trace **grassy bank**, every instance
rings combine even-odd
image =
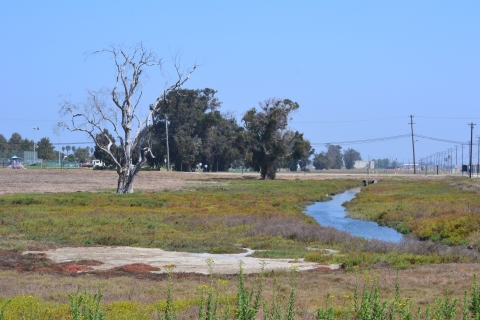
[[[447,178],[440,180],[382,180],[381,183],[368,186],[352,201],[345,205],[352,217],[376,221],[380,224],[393,227],[405,234],[412,233],[423,240],[439,241],[451,245],[468,244],[477,249],[480,248],[480,200],[478,187],[469,178]]]

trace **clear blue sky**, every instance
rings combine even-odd
[[[104,48],[111,44],[133,45],[141,41],[167,61],[171,52],[182,51],[184,64],[202,63],[185,87],[194,89],[208,87],[218,90],[218,97],[223,103],[221,110],[234,112],[239,120],[246,110],[271,97],[288,98],[298,102],[301,108],[293,117],[290,128],[301,131],[313,144],[382,138],[410,133],[409,115],[414,115],[414,132],[424,136],[455,141],[469,141],[470,135],[469,122],[478,123],[474,130],[474,140],[480,133],[480,2],[474,1],[148,1],[3,1],[0,5],[0,74],[0,132],[8,139],[15,130],[25,138],[33,139],[32,125],[40,127],[37,138],[47,136],[54,142],[59,141],[52,128],[59,118],[58,111],[62,96],[68,95],[72,101],[80,102],[86,97],[85,89],[96,90],[114,85],[114,71],[112,62],[107,55],[86,58],[85,52]],[[353,147],[359,151],[364,159],[385,157],[412,162],[411,138],[388,141],[350,145],[342,144],[343,148]],[[158,70],[150,69],[143,99],[145,108],[154,101],[168,79],[161,77]],[[455,147],[455,143],[416,138],[417,159]],[[61,143],[88,141],[85,134],[62,132]],[[325,150],[322,145],[314,145],[317,152]]]

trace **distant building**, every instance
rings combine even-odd
[[[356,162],[355,160],[354,167],[352,168],[357,169],[374,169],[375,167],[375,161],[373,160],[369,161],[357,160]]]
[[[405,169],[412,170],[414,169],[414,165],[413,163],[411,164],[405,163],[407,164],[403,164],[402,168]],[[421,168],[419,164],[415,164],[415,168],[418,169],[422,170],[421,169]]]

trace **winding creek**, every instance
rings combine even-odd
[[[333,196],[332,200],[324,202],[316,202],[315,204],[307,206],[305,212],[316,219],[322,226],[335,228],[338,230],[346,231],[352,235],[369,239],[376,239],[384,241],[399,243],[402,239],[403,235],[390,227],[379,226],[376,222],[372,222],[354,219],[346,217],[347,213],[342,203],[352,200],[360,190],[360,188],[355,188]]]

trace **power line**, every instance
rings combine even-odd
[[[297,121],[291,122],[291,124],[327,124],[346,123],[365,122],[380,121],[396,119],[401,119],[406,118],[403,116],[401,117],[382,118],[372,119],[354,120],[350,120],[330,121],[305,121],[307,122]]]
[[[464,142],[458,141],[457,141],[445,139],[430,137],[422,135],[416,134],[415,136],[420,138],[437,141],[442,142],[457,144],[465,144],[470,143],[467,141],[462,141]]]
[[[58,122],[63,120],[57,120],[35,119],[21,119],[5,118],[0,118],[0,120],[13,121],[30,121],[47,122]]]
[[[320,145],[335,144],[339,145],[356,144],[370,143],[377,142],[386,141],[410,137],[410,134],[406,134],[402,135],[394,136],[387,137],[370,139],[360,140],[347,141],[337,142],[331,142],[315,143],[311,143],[311,145]]]
[[[426,116],[415,116],[418,118],[423,118],[436,119],[453,120],[463,120],[476,119],[480,119],[480,118],[476,118],[466,117],[468,118],[462,117],[444,117]]]

